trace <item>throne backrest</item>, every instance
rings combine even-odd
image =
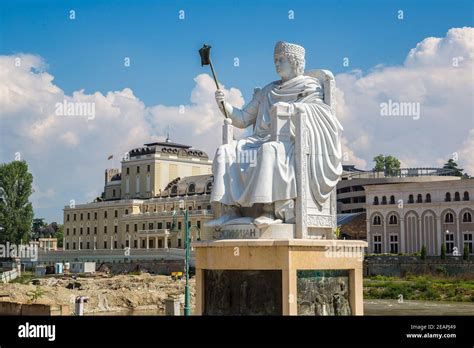
[[[333,74],[328,70],[320,69],[312,70],[305,72],[305,76],[310,76],[318,79],[320,83],[323,88],[324,102],[331,107],[334,115],[336,111],[335,88],[335,79]]]

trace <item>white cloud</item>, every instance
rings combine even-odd
[[[396,155],[406,166],[439,166],[438,158],[443,158],[442,165],[455,152],[459,152],[459,162],[470,174],[474,174],[472,159],[473,143],[468,140],[474,127],[473,110],[473,92],[474,28],[453,28],[442,38],[426,38],[410,50],[403,65],[390,67],[379,65],[366,75],[358,70],[337,75],[337,87],[338,115],[345,130],[344,135],[347,139],[347,146],[355,152],[354,164],[362,158],[367,161],[369,170],[373,165],[372,158],[379,153]],[[411,102],[420,103],[420,119],[416,120],[412,117],[381,117],[380,112],[380,104],[389,100],[400,102]]]

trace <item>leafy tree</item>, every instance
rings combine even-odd
[[[469,249],[467,244],[464,245],[463,254],[463,260],[468,260],[469,258]]]
[[[24,161],[14,161],[0,165],[0,242],[4,243],[7,241],[18,244],[25,238],[29,238],[29,233],[31,230],[33,215],[32,205],[28,200],[33,191],[32,186],[33,178],[32,174],[28,172],[28,164]]]
[[[450,175],[461,177],[468,175],[463,173],[464,169],[462,169],[458,168],[458,164],[451,158],[444,164],[443,169],[449,169],[453,170],[453,173]]]
[[[424,244],[421,249],[420,255],[422,260],[425,260],[426,259],[427,249],[426,251],[426,247]]]
[[[441,246],[441,259],[446,259],[446,247],[445,243],[442,243]]]
[[[382,154],[377,155],[379,156],[374,157],[375,167],[374,166],[374,171],[378,172],[382,172],[382,171],[387,175],[397,175],[399,171],[401,163],[400,162],[396,157],[389,155],[385,156]]]

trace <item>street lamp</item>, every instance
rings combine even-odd
[[[184,220],[185,226],[185,242],[184,240],[185,246],[185,288],[184,311],[184,316],[191,316],[190,302],[189,279],[189,262],[190,250],[189,231],[188,212],[185,208],[184,200],[179,200],[179,209],[183,212],[185,221]]]

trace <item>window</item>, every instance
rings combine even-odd
[[[126,224],[126,232],[129,232],[129,224]]]
[[[199,205],[198,204],[197,210],[201,210],[202,207]]]
[[[194,194],[195,192],[195,184],[193,183],[191,183],[188,188],[188,194]]]
[[[149,173],[151,170],[151,166],[149,165],[147,165],[147,172]]]
[[[88,211],[87,216],[87,220],[90,220],[90,214]]]
[[[381,245],[382,247],[381,240],[381,235],[374,235],[373,239],[374,253],[381,253]]]
[[[80,215],[80,219],[82,222],[83,218],[83,213],[81,213]]]
[[[166,229],[170,230],[172,227],[172,223],[170,222],[166,222]]]
[[[137,166],[136,171],[137,174],[141,173],[140,172],[140,168],[141,167]]]
[[[467,244],[468,251],[470,255],[471,254],[473,253],[473,234],[471,233],[465,233],[463,237],[464,244],[464,248]]]
[[[73,215],[73,220],[76,221],[76,214]]]
[[[197,221],[196,224],[199,229],[201,228],[201,221]]]
[[[114,213],[114,217],[117,218],[118,216],[118,210],[115,210]]]
[[[177,185],[174,185],[171,189],[171,195],[175,195],[173,196],[177,195],[177,191],[178,189]]]
[[[76,228],[73,228],[73,235],[76,235]]]
[[[466,211],[463,215],[463,219],[462,221],[466,223],[468,223],[472,222],[472,217],[471,213],[467,212]]]
[[[455,201],[460,201],[460,196],[459,192],[455,192],[454,202]]]
[[[83,249],[83,242],[80,242],[79,244],[79,248],[80,250]]]
[[[80,231],[80,235],[84,234],[83,233],[83,229],[81,226]]]
[[[97,220],[97,212],[94,212],[94,220]]]
[[[107,219],[107,211],[104,211],[104,219]]]
[[[116,225],[114,225],[114,233],[118,233],[118,226]]]
[[[382,203],[380,204],[385,205],[387,204],[387,200],[386,196],[383,196],[382,199]]]
[[[212,190],[213,183],[212,182],[208,182],[206,185],[206,193],[210,193]]]
[[[114,241],[114,249],[117,249],[117,241]]]
[[[409,196],[408,203],[414,203],[414,197],[411,193]]]
[[[181,239],[178,239],[178,243],[177,247],[180,248],[181,248]]]
[[[153,228],[153,223],[149,223],[149,230],[152,230]]]
[[[454,234],[450,233],[447,233],[445,237],[446,251],[448,253],[453,253],[454,247]]]
[[[136,178],[136,182],[135,184],[136,188],[135,192],[138,194],[140,191],[140,178],[137,174]]]
[[[417,203],[422,203],[423,202],[422,197],[421,193],[420,195],[419,193],[417,196]]]
[[[398,235],[390,235],[390,253],[395,254],[399,253],[398,252]]]
[[[87,227],[87,235],[90,235],[90,227]]]
[[[75,251],[76,247],[76,242],[73,242],[73,248]]]
[[[142,230],[143,230],[147,229],[145,227],[145,223],[143,223],[142,226]]]
[[[207,210],[211,210],[211,205],[209,205],[211,204],[207,205]]]
[[[104,234],[107,234],[107,226],[104,226]]]
[[[157,225],[157,229],[163,229],[163,223],[162,222],[158,222]]]
[[[134,224],[134,232],[137,232],[138,230],[138,224]]]
[[[117,196],[116,195],[116,191],[117,190],[113,189],[112,194],[113,197]]]
[[[374,217],[373,220],[373,225],[381,225],[381,220],[380,215],[379,217],[378,215]]]
[[[103,243],[104,245],[104,249],[107,249],[107,241],[105,241]]]
[[[134,246],[133,246],[136,250],[138,247],[138,241],[136,240],[134,240]]]
[[[426,194],[425,202],[430,203],[431,201],[431,196],[428,192],[428,194]]]
[[[451,213],[447,213],[445,216],[445,223],[453,223],[454,221],[453,214]]]
[[[69,235],[69,228],[67,228],[66,231],[66,235]]]
[[[395,198],[392,194],[390,197],[390,204],[395,204]]]
[[[70,219],[70,217],[68,213],[66,216],[66,221],[69,221]]]
[[[87,242],[86,247],[88,249],[90,249],[90,242]]]
[[[465,201],[469,201],[469,195],[468,191],[465,191],[463,195],[463,200]]]
[[[398,224],[398,220],[396,215],[391,215],[389,218],[389,225],[396,225]]]
[[[130,169],[128,166],[126,169],[126,174],[129,175],[130,173]]]
[[[94,234],[97,235],[97,226],[95,226],[94,229]]]
[[[182,223],[180,220],[178,223],[178,229],[181,230],[182,228]]]
[[[125,215],[128,215],[128,211],[129,212],[127,208],[125,211]]]
[[[66,245],[66,249],[69,249],[69,242],[67,242]]]
[[[374,197],[373,205],[379,205],[379,200],[377,196]]]
[[[451,196],[449,192],[447,192],[445,196],[445,201],[447,202],[451,201]]]

